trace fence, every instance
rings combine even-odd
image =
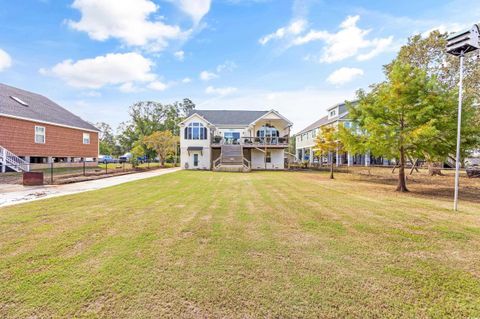
[[[30,172],[42,172],[44,176],[44,184],[61,184],[101,178],[109,176],[113,176],[162,168],[161,164],[156,161],[146,161],[135,165],[129,162],[119,163],[105,163],[87,162],[69,163],[63,162],[43,164],[30,164]],[[22,184],[23,172],[16,172],[14,167],[9,166],[6,173],[0,173],[0,184]],[[167,162],[164,167],[172,167],[175,165]]]

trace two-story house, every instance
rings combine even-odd
[[[193,110],[185,120],[180,123],[181,133],[180,132],[181,166],[185,169],[197,169],[235,171],[248,171],[252,169],[280,170],[285,168],[285,153],[288,146],[290,131],[292,123],[275,110],[263,111],[215,110]]]
[[[327,109],[327,115],[319,119],[296,134],[296,152],[297,160],[303,162],[307,161],[311,164],[321,162],[325,162],[329,164],[333,161],[337,166],[342,165],[346,165],[350,166],[357,165],[363,165],[367,166],[372,165],[382,165],[387,164],[390,162],[381,158],[376,158],[368,154],[352,154],[340,151],[325,155],[323,159],[315,155],[315,140],[323,126],[333,126],[337,127],[340,125],[349,128],[352,124],[348,117],[349,113],[345,103],[339,103]]]

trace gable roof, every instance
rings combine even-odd
[[[232,110],[193,110],[188,114],[188,118],[194,114],[197,114],[202,117],[209,122],[214,125],[230,125],[247,126],[261,117],[270,112],[271,111],[254,111]]]
[[[315,122],[311,124],[296,134],[297,135],[302,134],[319,127],[328,123],[329,122],[328,117],[329,116],[324,116]]]
[[[335,105],[327,109],[327,111],[329,111],[337,107],[339,107],[339,112],[341,112],[340,114],[330,119],[328,119],[328,115],[323,117],[316,121],[297,133],[295,134],[297,135],[302,134],[317,128],[336,121],[346,119],[349,114],[349,112],[346,108],[346,104],[347,103],[343,102]],[[355,105],[359,102],[356,100],[351,102],[351,103]]]
[[[99,131],[96,127],[80,118],[44,96],[0,83],[0,115],[34,121],[42,122],[50,124],[70,127],[94,131]],[[25,106],[22,102],[27,103]]]

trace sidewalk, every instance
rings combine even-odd
[[[152,171],[124,175],[100,179],[63,185],[51,185],[27,187],[22,185],[0,184],[0,207],[42,199],[66,195],[78,193],[87,191],[96,190],[129,182],[162,175],[178,171],[181,168],[170,168],[166,169],[160,169]]]

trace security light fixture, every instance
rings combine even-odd
[[[473,52],[480,49],[480,29],[479,25],[475,24],[468,30],[454,34],[447,39],[447,53],[460,57],[460,69],[459,92],[459,102],[458,113],[457,134],[455,180],[454,203],[454,210],[458,211],[458,195],[459,181],[460,159],[461,129],[462,102],[463,90],[463,67],[464,57],[466,53]]]
[[[467,53],[480,49],[480,29],[479,25],[474,25],[468,30],[451,35],[447,40],[447,53],[451,54],[455,56],[461,56]]]

